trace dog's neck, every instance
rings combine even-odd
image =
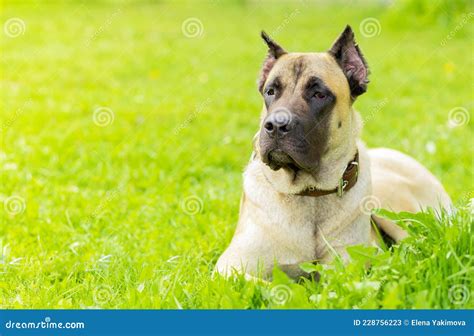
[[[309,197],[319,197],[324,196],[335,193],[340,197],[342,197],[344,193],[350,190],[356,184],[358,179],[359,165],[359,155],[358,150],[353,159],[348,163],[344,172],[342,176],[339,180],[338,185],[335,189],[325,190],[321,190],[311,186],[296,195],[300,196]]]

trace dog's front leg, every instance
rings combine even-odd
[[[246,274],[249,278],[256,276],[266,278],[271,275],[272,263],[271,246],[265,238],[256,232],[252,234],[250,233],[240,233],[234,237],[231,243],[218,260],[214,270],[227,278],[233,274]]]

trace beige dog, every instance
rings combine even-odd
[[[329,51],[321,53],[288,53],[262,31],[262,37],[268,46],[269,51],[261,72],[259,88],[264,100],[260,129],[255,138],[255,150],[245,172],[239,222],[231,244],[217,261],[216,270],[223,275],[228,275],[235,271],[268,277],[276,263],[292,277],[300,275],[299,263],[308,261],[329,262],[337,254],[347,259],[346,246],[360,244],[376,244],[376,239],[370,220],[371,204],[395,211],[417,212],[429,206],[437,210],[451,208],[450,198],[435,177],[417,161],[399,152],[388,149],[367,150],[359,139],[362,124],[360,116],[353,108],[354,99],[366,91],[368,80],[368,66],[355,41],[352,29],[348,25]],[[373,217],[382,231],[397,242],[407,234],[394,223],[384,219]]]

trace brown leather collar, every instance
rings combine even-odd
[[[348,164],[346,169],[343,174],[342,178],[339,180],[339,184],[337,188],[330,190],[321,190],[314,187],[310,187],[302,192],[295,194],[301,196],[306,196],[317,197],[335,193],[340,197],[342,197],[343,193],[351,189],[356,183],[358,178],[359,166],[359,153],[357,152],[353,160]]]

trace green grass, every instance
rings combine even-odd
[[[0,218],[0,306],[4,308],[262,308],[266,307],[325,308],[473,308],[473,238],[472,209],[466,207],[473,195],[473,121],[449,127],[450,111],[460,106],[458,117],[468,117],[472,107],[472,25],[463,23],[463,15],[450,16],[449,22],[399,26],[396,22],[412,14],[365,3],[313,7],[303,3],[260,5],[252,2],[162,3],[83,2],[47,4],[6,3],[0,14],[2,24],[14,16],[26,23],[25,33],[14,38],[1,34],[1,151]],[[375,254],[374,249],[358,247],[351,249],[354,260],[350,265],[304,266],[308,271],[320,271],[321,281],[290,281],[276,269],[273,283],[248,282],[240,278],[229,280],[211,276],[213,265],[230,240],[236,225],[243,170],[251,151],[251,140],[258,127],[261,100],[256,89],[256,78],[266,50],[258,35],[263,27],[290,51],[326,50],[347,23],[352,24],[372,72],[369,91],[355,102],[365,121],[364,139],[370,147],[388,146],[410,154],[431,170],[443,183],[460,210],[453,219],[438,222],[430,214],[400,215],[412,236],[399,245]],[[202,36],[187,39],[182,32],[182,23],[191,16],[199,19],[203,26]],[[363,37],[358,26],[366,17],[378,18],[381,29],[377,36]],[[115,117],[112,123],[101,128],[92,121],[97,107],[108,107]],[[20,208],[15,209],[12,196],[18,196]]]

